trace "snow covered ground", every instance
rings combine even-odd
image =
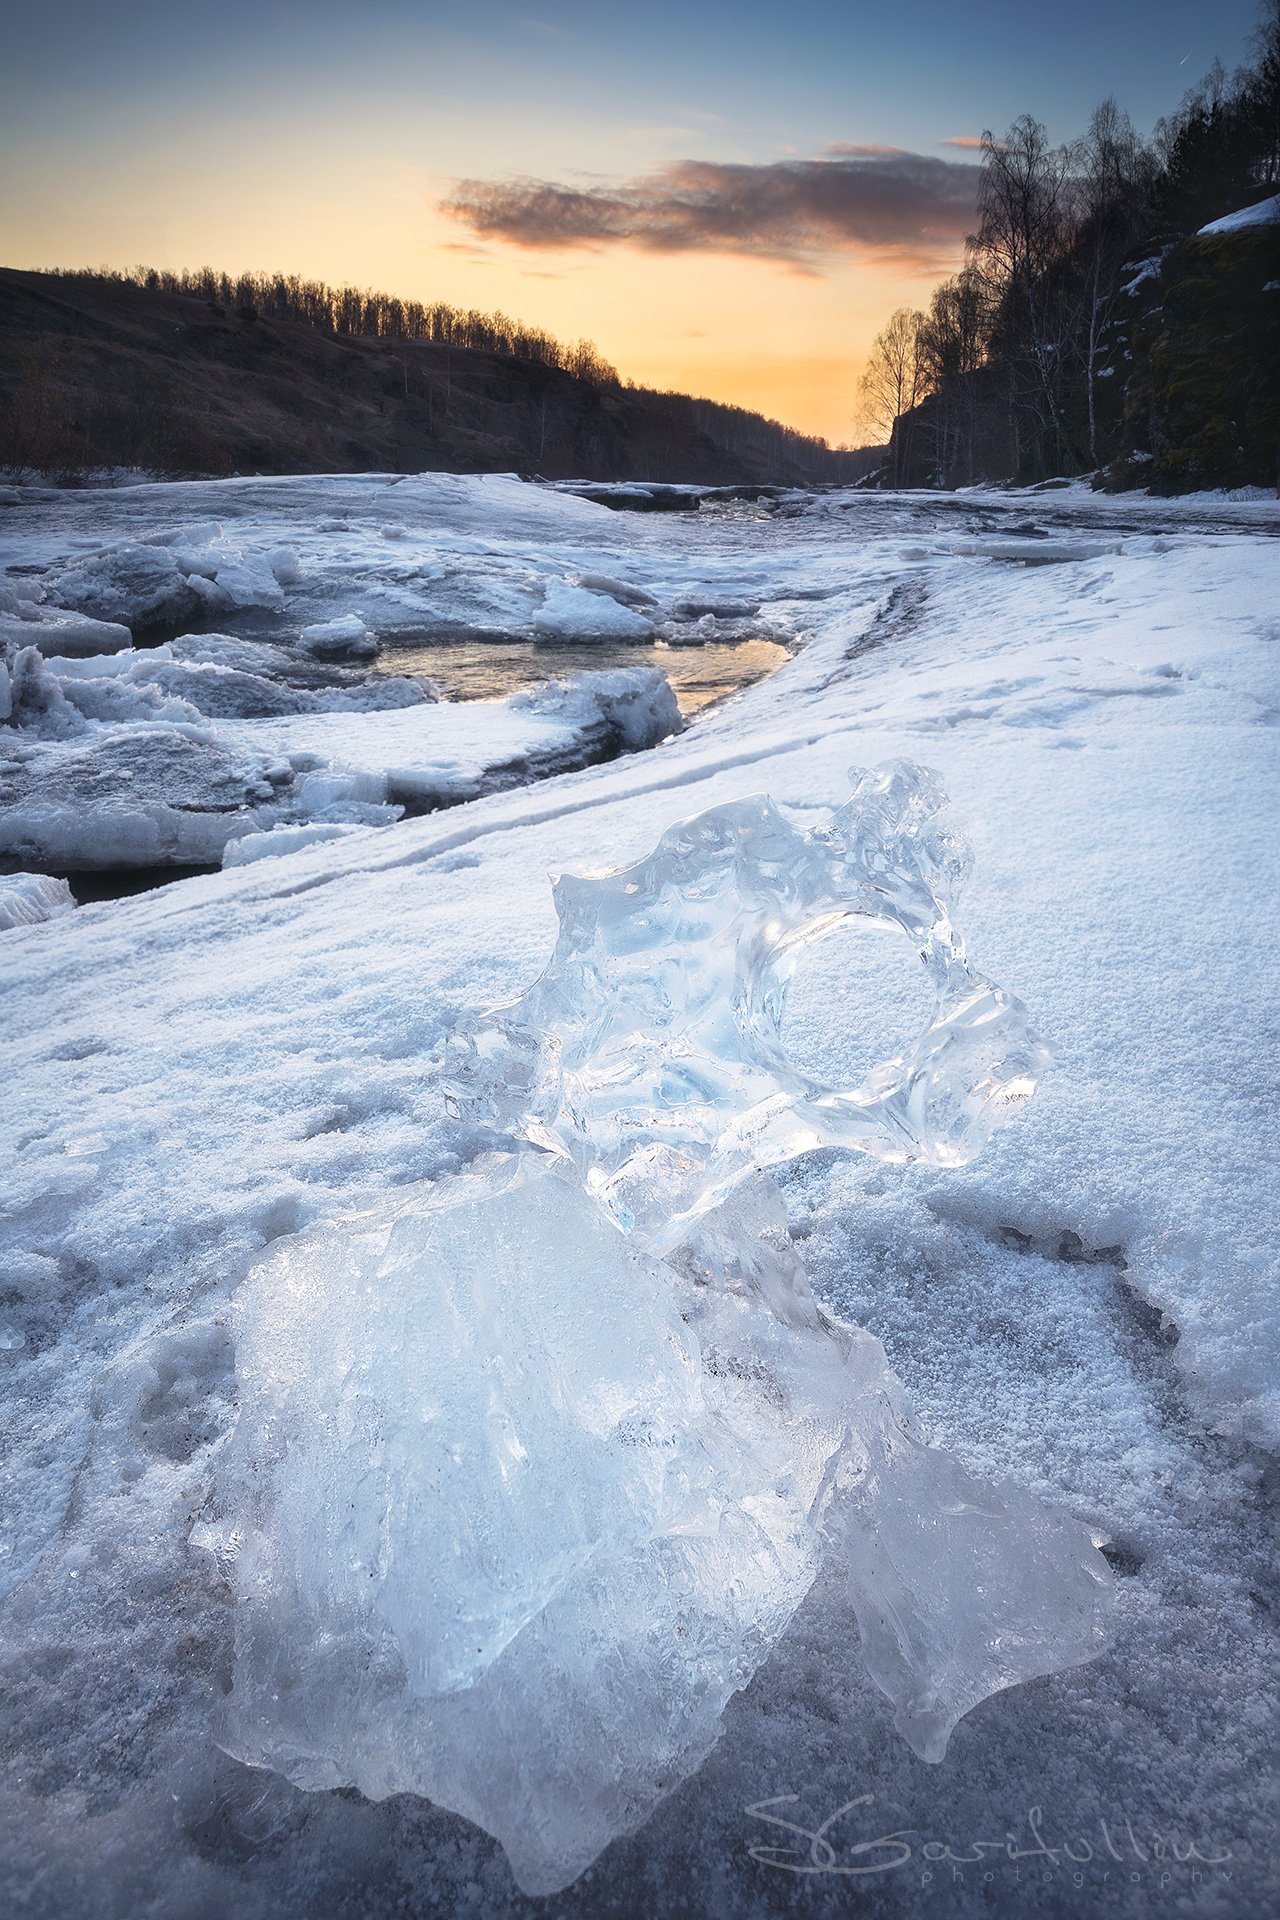
[[[257,559],[288,553],[283,604],[229,615],[242,639],[256,616],[301,627],[357,612],[373,631],[532,629],[550,590],[688,621],[699,603],[758,609],[795,649],[781,670],[652,750],[165,888],[0,931],[5,1067],[0,1363],[5,1366],[4,1871],[16,1910],[42,1915],[739,1914],[829,1912],[1254,1915],[1275,1910],[1271,1817],[1273,1554],[1265,1496],[1280,1429],[1276,1392],[1276,789],[1280,556],[1275,502],[1109,500],[1090,495],[826,496],[787,509],[636,515],[506,480],[362,478],[139,488],[29,500],[3,510],[0,560],[69,578],[110,541],[215,548],[268,595]],[[189,1538],[235,1407],[228,1305],[264,1245],[404,1182],[455,1172],[472,1149],[445,1107],[441,1072],[458,1015],[521,991],[544,962],[555,925],[545,874],[626,863],[683,814],[766,790],[806,826],[846,796],[848,769],[900,756],[938,768],[977,853],[961,919],[975,963],[1025,999],[1057,1062],[1029,1111],[966,1170],[927,1172],[817,1155],[788,1177],[790,1218],[821,1296],[882,1339],[929,1435],[983,1475],[1027,1485],[1108,1534],[1118,1590],[1112,1647],[1094,1663],[989,1699],[960,1724],[941,1766],[924,1765],[897,1739],[834,1594],[820,1584],[726,1717],[721,1741],[702,1771],[554,1902],[524,1900],[491,1840],[421,1801],[303,1793],[220,1755],[212,1739],[231,1646],[227,1594]],[[839,1082],[895,1049],[915,1010],[911,955],[837,933],[802,961],[785,1029],[794,1058]],[[335,733],[357,770],[399,763],[397,731],[436,708],[220,721],[326,757]],[[53,604],[108,620],[138,619],[137,603],[96,601],[73,583]]]

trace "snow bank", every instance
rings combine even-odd
[[[1245,230],[1252,227],[1280,222],[1280,195],[1274,195],[1249,206],[1221,217],[1198,230],[1201,235],[1223,234]]]

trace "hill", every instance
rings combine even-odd
[[[265,298],[227,300],[106,273],[40,273],[0,268],[0,466],[72,479],[96,467],[139,467],[170,475],[350,471],[536,471],[551,478],[808,484],[855,478],[874,463],[871,454],[842,453],[743,409],[622,384],[589,350],[561,351],[544,336],[514,329],[514,352],[347,330],[340,289],[319,321],[279,315]],[[473,336],[503,338],[474,314]],[[239,284],[207,276],[217,291]]]

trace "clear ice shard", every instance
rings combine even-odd
[[[554,888],[561,933],[550,965],[530,991],[463,1040],[474,1051],[462,1069],[471,1115],[513,1142],[528,1142],[568,1161],[624,1229],[650,1244],[678,1242],[689,1214],[713,1204],[748,1168],[778,1165],[816,1147],[844,1147],[891,1160],[962,1165],[1031,1094],[1048,1058],[1019,1001],[970,969],[948,907],[969,869],[968,848],[947,821],[941,785],[928,770],[900,764],[854,777],[853,797],[822,826],[806,832],[794,827],[767,796],[744,799],[681,822],[638,865],[609,874],[560,877]],[[934,1018],[907,1057],[885,1063],[858,1089],[830,1090],[795,1069],[781,1048],[780,1033],[786,991],[801,951],[847,918],[901,931],[918,951],[937,1003]]]
[[[717,1739],[723,1707],[764,1661],[822,1568],[857,1624],[863,1657],[914,1750],[937,1761],[958,1718],[996,1690],[1092,1657],[1103,1645],[1108,1572],[1090,1530],[1018,1488],[983,1483],[920,1437],[878,1340],[832,1317],[811,1293],[770,1167],[819,1145],[960,1164],[1029,1097],[1046,1059],[1018,1001],[970,971],[948,910],[967,863],[931,775],[901,765],[856,778],[852,799],[817,830],[800,831],[767,799],[742,800],[680,824],[636,867],[557,883],[561,936],[548,970],[528,994],[458,1036],[454,1100],[463,1142],[488,1148],[465,1175],[399,1190],[349,1218],[277,1243],[244,1283],[237,1308],[240,1411],[199,1542],[213,1551],[235,1597],[235,1671],[222,1739],[231,1751],[309,1788],[354,1785],[373,1798],[408,1790],[460,1812],[497,1837],[526,1893],[561,1889],[698,1767]],[[919,952],[936,997],[936,1016],[913,1050],[852,1090],[827,1090],[789,1065],[779,1040],[787,982],[801,947],[849,916],[900,928]]]

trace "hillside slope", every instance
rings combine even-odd
[[[1121,267],[1100,342],[1096,418],[1100,484],[1115,490],[1141,485],[1163,495],[1214,487],[1273,486],[1280,465],[1280,224],[1258,223],[1150,243]],[[1019,442],[1009,409],[1009,363],[995,356],[959,381],[946,381],[896,422],[888,466],[903,485],[926,487],[1006,480],[1019,475]],[[1066,415],[1077,456],[1061,456],[1060,472],[1085,472],[1089,466],[1081,396]],[[1043,453],[1022,451],[1023,479],[1046,478]]]
[[[1110,477],[1112,484],[1144,483],[1163,493],[1214,485],[1270,485],[1280,477],[1280,328],[1280,225],[1261,222],[1199,232],[1142,264],[1132,304],[1138,309],[1122,344],[1124,413],[1120,424],[1121,452]]]
[[[72,476],[94,466],[144,467],[162,473],[535,470],[547,476],[708,482],[807,482],[852,478],[860,468],[816,442],[786,436],[759,417],[737,414],[729,431],[720,408],[642,389],[597,385],[554,366],[431,343],[326,334],[298,322],[114,279],[0,270],[0,466]]]

